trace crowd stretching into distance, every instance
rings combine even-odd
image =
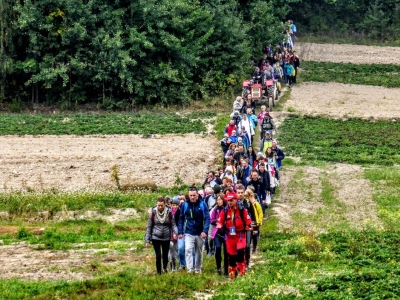
[[[203,250],[208,258],[215,257],[216,272],[232,279],[239,275],[244,276],[249,266],[251,255],[256,253],[262,224],[266,217],[266,210],[271,203],[274,194],[279,185],[279,172],[285,155],[272,136],[278,132],[274,121],[266,107],[261,104],[260,111],[256,115],[256,104],[250,95],[243,94],[235,99],[229,123],[224,129],[224,137],[220,142],[223,154],[223,165],[216,171],[209,171],[201,189],[191,186],[186,194],[180,194],[174,197],[162,196],[157,199],[156,205],[151,209],[145,236],[146,247],[153,246],[156,256],[156,268],[158,274],[185,269],[188,273],[202,273]],[[297,69],[300,63],[295,51],[292,51],[296,30],[292,21],[288,21],[288,30],[284,32],[288,38],[273,50],[269,47],[264,48],[264,56],[255,67],[254,80],[266,80],[267,76],[273,76],[279,83],[284,82],[290,86],[296,83]],[[260,133],[260,145],[254,145],[256,131]]]

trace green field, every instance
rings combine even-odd
[[[106,134],[139,134],[144,135],[174,133],[179,134],[192,133],[201,133],[206,131],[205,123],[201,120],[206,120],[216,116],[216,113],[201,112],[185,114],[146,112],[144,113],[129,113],[79,114],[67,114],[63,113],[46,115],[44,114],[0,114],[0,135],[69,135]]]
[[[342,63],[318,62],[307,61],[302,63],[301,67],[304,70],[301,75],[301,81],[330,82],[334,82],[352,84],[371,85],[389,87],[400,87],[400,76],[399,78],[400,71],[398,65],[361,64]]]

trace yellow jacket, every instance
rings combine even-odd
[[[255,218],[257,226],[262,226],[263,215],[261,205],[256,201],[254,201],[251,205],[253,206],[253,210],[255,215]]]

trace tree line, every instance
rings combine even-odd
[[[248,75],[251,59],[259,57],[264,41],[278,41],[284,26],[282,20],[290,9],[286,1],[281,0],[237,2],[233,0],[36,0],[0,0],[0,104],[15,104],[11,107],[29,106],[34,103],[57,104],[64,108],[85,103],[99,103],[102,107],[111,109],[133,107],[138,105],[171,104],[184,104],[194,99],[205,99],[212,96],[228,93],[239,86],[241,80]]]
[[[294,19],[300,32],[312,34],[320,36],[324,35],[334,38],[341,37],[362,40],[370,40],[372,41],[400,45],[400,1],[396,0],[319,0],[309,1],[303,0],[291,4],[291,11],[288,16],[289,19]]]

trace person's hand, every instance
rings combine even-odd
[[[258,232],[259,231],[253,231],[253,235],[256,235]]]
[[[181,234],[177,236],[179,237],[177,238],[182,239],[183,237],[183,235]]]
[[[203,232],[201,234],[201,238],[205,239],[207,236],[207,234]]]
[[[176,240],[177,239],[177,235],[175,234],[173,234],[173,239]]]
[[[262,204],[266,204],[266,200],[262,200]]]
[[[219,229],[222,228],[222,225],[217,223],[216,227]]]
[[[146,248],[149,248],[150,246],[150,244],[148,243],[146,243]]]

